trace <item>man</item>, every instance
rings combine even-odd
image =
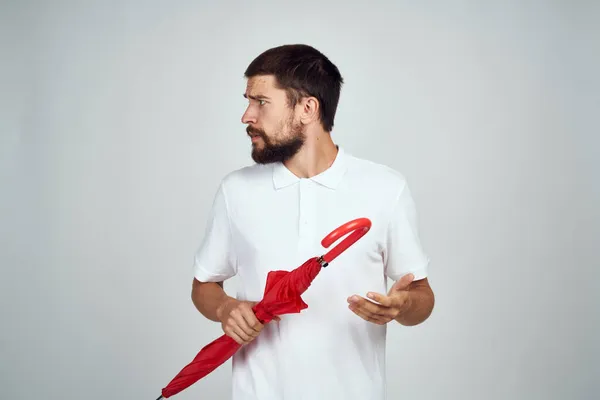
[[[204,239],[195,257],[192,299],[198,310],[206,317],[221,324],[224,332],[244,346],[233,356],[233,400],[252,400],[341,399],[373,400],[385,398],[385,352],[386,324],[393,322],[408,326],[422,323],[433,312],[434,296],[427,279],[428,259],[420,244],[414,203],[403,176],[387,167],[351,156],[333,142],[331,134],[343,80],[336,66],[315,48],[303,45],[285,45],[268,50],[256,58],[246,69],[248,106],[242,118],[252,143],[252,157],[256,164],[230,173],[223,179],[215,197]],[[341,224],[363,216],[373,221],[371,230],[321,272],[302,297],[309,307],[298,314],[284,315],[263,327],[250,308],[262,298],[268,272],[277,269],[293,270],[308,259],[326,252],[320,245],[321,239]],[[240,287],[234,299],[223,291],[223,282],[235,275],[239,276]],[[387,277],[395,282],[388,290]]]

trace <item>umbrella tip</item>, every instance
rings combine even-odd
[[[155,400],[159,400],[163,399],[163,395],[161,395]]]

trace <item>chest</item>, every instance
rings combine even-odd
[[[318,286],[330,288],[357,285],[383,279],[382,251],[385,244],[386,204],[373,193],[350,193],[346,191],[329,189],[309,180],[302,180],[295,185],[279,190],[249,192],[231,205],[231,217],[233,240],[238,266],[238,272],[248,289],[254,291],[253,295],[258,295],[264,286],[268,272],[272,270],[292,270],[309,258],[322,255],[332,249],[321,246],[321,240],[338,226],[357,218],[369,218],[372,223],[371,230],[357,242],[332,262],[323,276],[316,280],[314,292],[318,292]]]

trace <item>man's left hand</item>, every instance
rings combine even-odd
[[[377,293],[369,292],[367,296],[371,301],[357,295],[354,295],[348,298],[349,308],[357,315],[367,321],[378,324],[383,325],[395,319],[407,310],[411,304],[409,293],[409,287],[415,275],[409,274],[404,276],[393,285],[389,291],[387,296]]]

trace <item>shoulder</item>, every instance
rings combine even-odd
[[[389,191],[389,193],[397,195],[402,191],[408,187],[407,180],[404,174],[397,170],[387,165],[370,160],[358,157],[352,155],[348,155],[348,170],[353,182],[358,182],[363,185],[380,190]]]
[[[267,165],[256,164],[254,165],[246,166],[232,171],[226,174],[221,181],[221,185],[226,187],[229,190],[234,190],[238,188],[255,184],[261,181],[266,181],[272,178],[272,165]]]
[[[270,165],[255,164],[234,170],[225,175],[222,180],[222,183],[227,185],[227,187],[232,187],[245,184],[250,181],[264,180],[266,178],[271,179],[274,168]]]

